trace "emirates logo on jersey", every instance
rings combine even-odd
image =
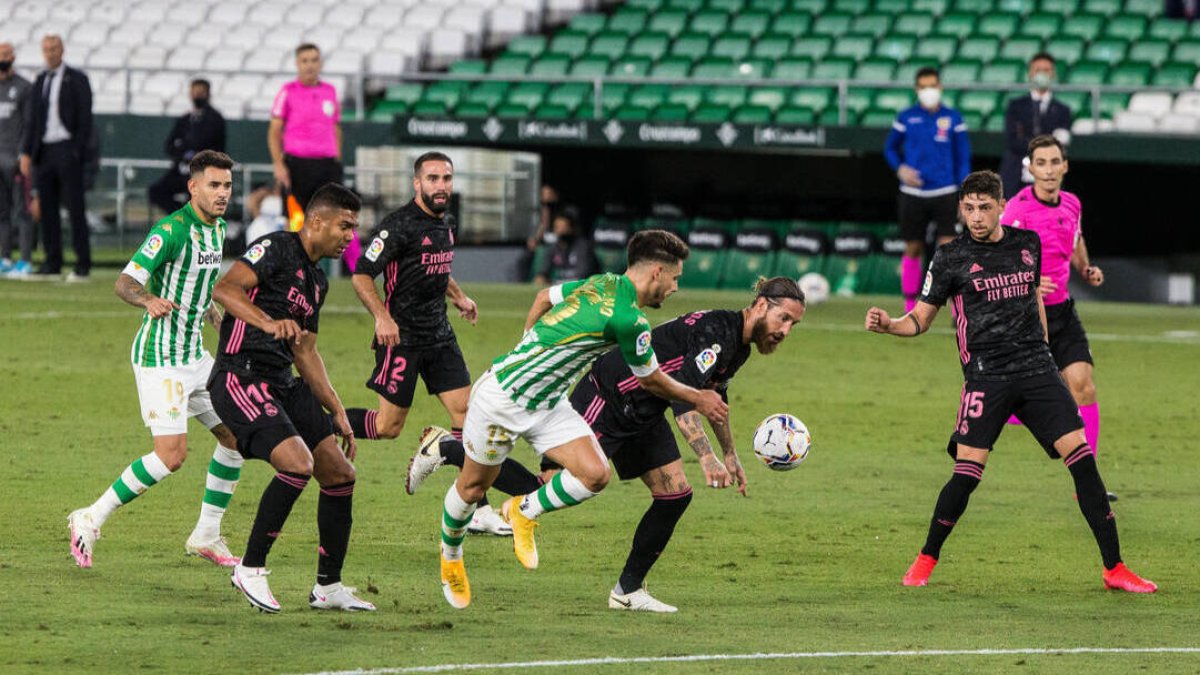
[[[1024,248],[1021,252],[1021,256],[1022,260],[1025,265],[1032,266],[1034,262],[1031,252]]]

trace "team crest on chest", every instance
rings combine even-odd
[[[1021,257],[1022,261],[1025,265],[1032,266],[1034,263],[1033,257],[1030,251],[1026,249],[1021,250]]]

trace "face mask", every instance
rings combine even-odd
[[[12,68],[13,61],[0,61],[0,72],[7,72]]]
[[[941,89],[934,87],[927,87],[918,90],[917,95],[918,100],[922,107],[929,109],[935,108],[939,105],[941,97]]]
[[[1035,88],[1042,90],[1049,89],[1052,82],[1052,78],[1050,74],[1044,71],[1035,73],[1030,79],[1031,82]]]
[[[193,105],[198,109],[206,107],[208,103],[209,99],[206,97],[197,97],[192,99]]]

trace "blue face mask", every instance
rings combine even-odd
[[[1046,72],[1043,71],[1033,74],[1030,80],[1034,87],[1040,90],[1045,90],[1049,88],[1053,80],[1052,76]]]

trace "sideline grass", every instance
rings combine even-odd
[[[754,355],[731,387],[734,428],[750,478],[750,497],[700,488],[672,543],[648,579],[651,592],[682,609],[675,617],[610,612],[604,605],[648,497],[641,483],[615,483],[592,503],[546,518],[538,534],[543,565],[533,573],[518,567],[507,539],[471,536],[465,554],[476,600],[465,612],[447,607],[437,582],[436,524],[451,471],[443,469],[414,498],[403,494],[403,472],[420,427],[445,419],[436,401],[419,394],[405,433],[397,442],[361,442],[355,528],[345,577],[381,608],[368,616],[309,611],[305,602],[315,567],[315,495],[303,495],[271,557],[272,587],[285,612],[268,617],[251,610],[219,568],[183,556],[183,541],[196,518],[212,441],[193,424],[192,457],[182,470],[115,515],[104,528],[93,570],[76,570],[67,551],[65,515],[95,498],[130,460],[148,451],[127,356],[138,314],[111,295],[112,271],[87,286],[0,282],[0,514],[0,580],[0,669],[10,672],[218,671],[286,672],[630,656],[811,651],[1199,646],[1195,628],[1200,499],[1194,479],[1200,310],[1087,302],[1079,307],[1093,340],[1103,418],[1100,465],[1109,487],[1122,497],[1116,506],[1126,561],[1163,589],[1153,597],[1135,597],[1102,591],[1098,553],[1071,496],[1070,478],[1060,463],[1049,463],[1025,430],[1007,429],[929,588],[903,589],[898,580],[921,543],[934,499],[952,468],[942,449],[957,407],[961,375],[948,329],[910,341],[870,335],[860,329],[863,311],[881,298],[840,299],[815,307],[775,356]],[[1196,654],[921,656],[758,662],[661,663],[606,667],[602,672],[678,673],[888,670],[892,671],[1197,672]],[[370,323],[344,280],[333,281],[319,344],[335,384],[348,405],[371,405],[375,395],[361,386],[371,366]],[[533,290],[520,286],[467,286],[481,307],[481,326],[455,325],[473,375],[515,342]],[[780,410],[797,414],[814,432],[815,446],[805,466],[782,475],[751,463],[748,438],[760,418]],[[247,465],[224,527],[235,550],[241,549],[269,470],[255,461]],[[704,307],[742,307],[745,294],[685,290],[650,315],[653,322]],[[687,474],[699,484],[698,466],[688,459]],[[514,456],[531,464],[532,452],[520,447]]]

